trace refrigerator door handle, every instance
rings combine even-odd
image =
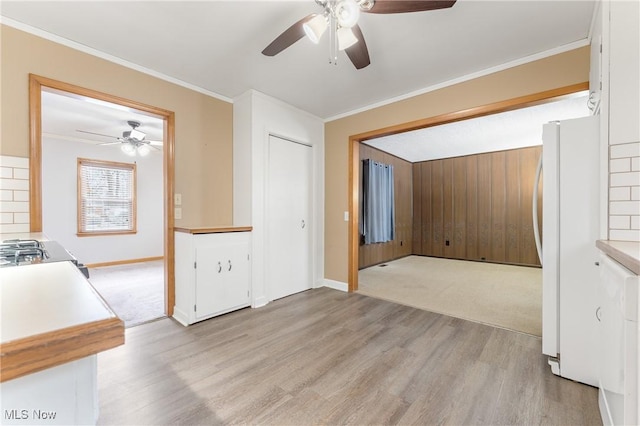
[[[532,210],[533,228],[536,247],[540,262],[542,266],[542,251],[540,234],[538,212],[538,199],[541,171],[542,171],[543,163],[542,153],[541,153],[538,164],[536,170],[533,192],[532,201]]]

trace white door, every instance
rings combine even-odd
[[[312,178],[312,148],[306,145],[289,141],[275,136],[269,136],[267,207],[267,285],[269,297],[273,300],[312,288],[311,271],[311,238],[313,226],[311,222]]]

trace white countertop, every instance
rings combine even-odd
[[[83,274],[70,262],[49,263],[0,268],[0,342],[5,343],[37,335],[84,324],[117,317],[110,309],[85,278]]]
[[[124,344],[124,323],[113,312],[74,264],[65,261],[5,267],[0,267],[0,382],[5,382],[87,357]],[[48,240],[44,233],[0,233],[0,240],[22,239]]]

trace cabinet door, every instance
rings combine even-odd
[[[218,313],[226,312],[239,307],[247,306],[249,302],[249,292],[248,243],[231,243],[222,245],[198,247],[196,251],[196,284],[195,288],[196,312],[196,319],[202,319]]]
[[[640,12],[640,3],[636,1],[611,1],[610,6],[610,52],[609,65],[610,69],[609,78],[609,126],[610,144],[634,143],[640,141],[640,127],[638,120],[640,113],[640,102],[638,94],[640,93],[640,80],[638,76],[640,72],[640,23],[638,19]]]

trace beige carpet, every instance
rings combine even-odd
[[[164,301],[164,264],[162,260],[154,261],[94,268],[89,269],[90,276],[89,281],[105,300],[116,314],[125,322],[125,328],[137,325],[165,316]]]
[[[358,293],[434,312],[534,335],[541,336],[542,288],[542,270],[538,268],[444,259],[419,256],[411,256],[389,262],[383,268],[379,265],[364,269],[359,272],[359,288]]]

